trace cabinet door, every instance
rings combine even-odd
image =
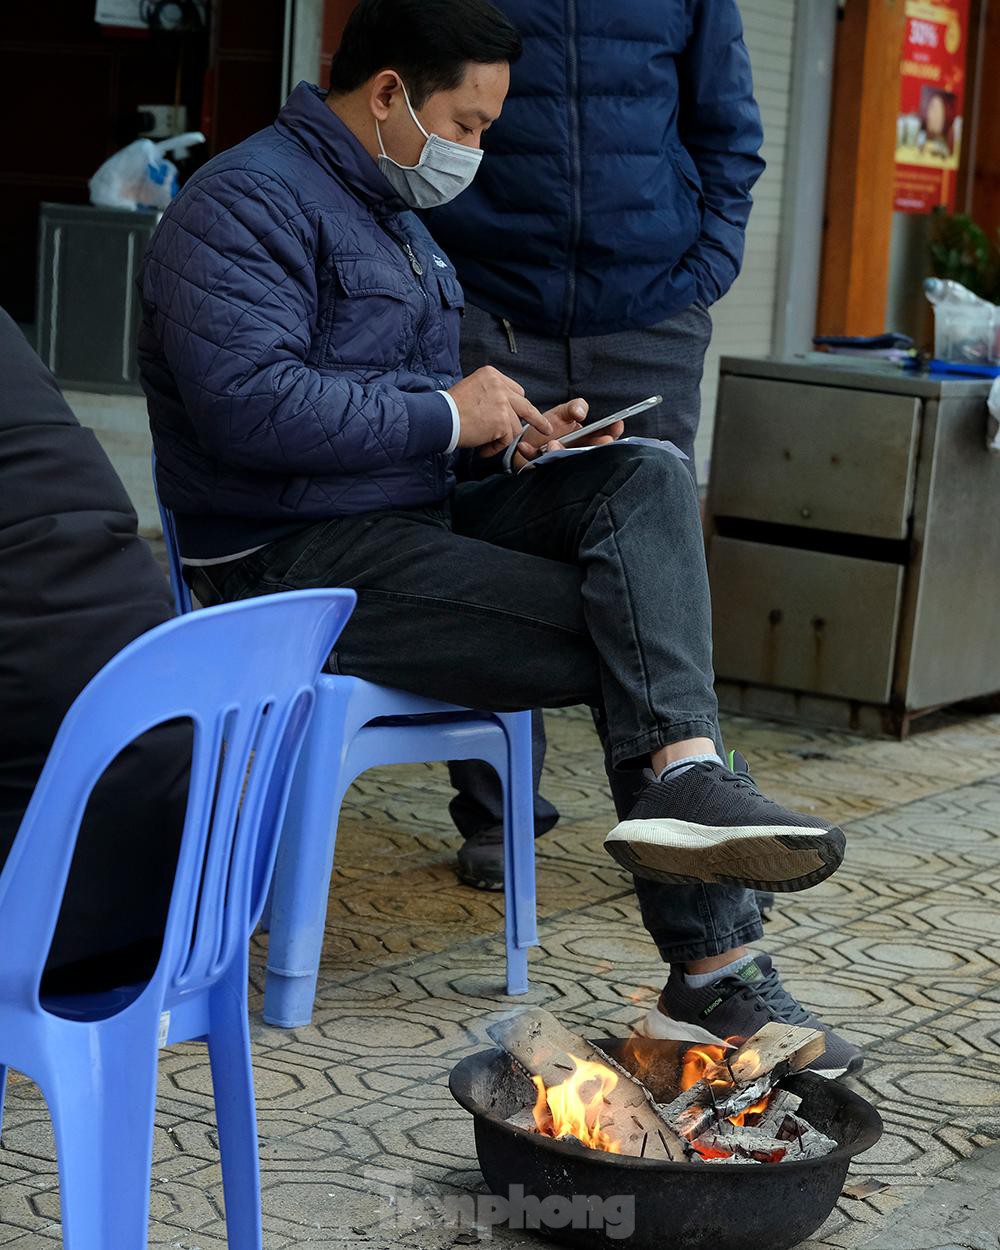
[[[41,237],[38,353],[65,388],[101,389],[141,393],[135,347],[142,310],[136,292],[136,274],[158,215],[85,208],[60,213],[59,206],[43,206]]]
[[[907,537],[912,500],[920,401],[912,397],[858,390],[725,375],[722,381],[711,470],[710,507],[713,514],[894,540]]]
[[[720,678],[875,703],[887,703],[891,692],[903,574],[903,566],[714,536],[710,550],[716,672]]]

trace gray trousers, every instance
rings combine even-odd
[[[626,434],[669,440],[692,458],[700,414],[700,388],[712,327],[710,314],[698,304],[652,328],[604,336],[581,338],[551,338],[524,331],[470,304],[462,328],[462,364],[465,375],[492,364],[525,387],[529,400],[543,411],[577,396],[589,400],[592,420],[655,394],[664,395],[663,406],[628,422]],[[502,824],[502,796],[495,771],[478,761],[451,764],[451,780],[457,792],[449,807],[459,832],[466,837]],[[536,710],[533,721],[536,836],[549,831],[559,819],[559,812],[537,790],[547,748],[542,712]],[[615,794],[618,807],[628,802],[629,796]]]

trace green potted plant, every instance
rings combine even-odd
[[[1000,229],[993,239],[966,214],[953,214],[939,207],[932,215],[930,235],[930,253],[933,276],[956,281],[980,297],[994,304],[1000,304]]]

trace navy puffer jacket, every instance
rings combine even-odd
[[[177,513],[180,544],[187,559],[208,560],[241,554],[304,524],[341,515],[438,504],[454,485],[448,451],[455,430],[451,409],[441,393],[460,377],[458,346],[462,292],[454,270],[415,215],[408,211],[362,146],[327,106],[319,89],[300,83],[273,125],[203,166],[169,207],[149,244],[142,281],[143,317],[139,347],[142,381],[148,400],[162,500]]]
[[[699,301],[710,306],[727,291],[740,270],[753,185],[765,166],[758,154],[763,135],[736,0],[495,0],[525,36],[525,56],[513,69],[512,89],[502,117],[485,137],[486,158],[473,188],[454,203],[427,216],[431,231],[453,258],[470,301],[541,334],[587,336],[650,326]]]

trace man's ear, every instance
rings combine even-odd
[[[369,101],[371,110],[375,117],[381,122],[388,118],[394,98],[401,90],[401,81],[397,73],[391,70],[384,70],[377,74],[371,81],[370,97]]]

